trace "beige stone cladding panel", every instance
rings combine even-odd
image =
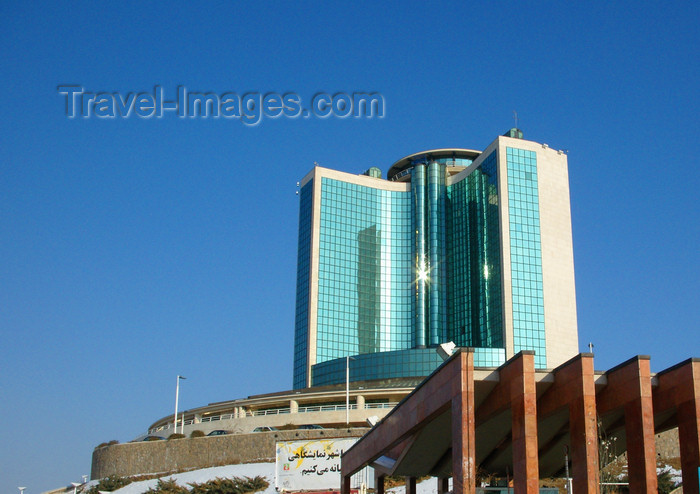
[[[540,220],[542,255],[543,284],[545,303],[545,324],[548,368],[553,368],[565,362],[579,352],[576,304],[574,263],[567,154],[549,148],[545,149],[541,148],[538,154],[538,185],[540,200]]]

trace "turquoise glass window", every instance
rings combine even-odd
[[[322,177],[319,252],[319,283],[316,354],[316,363],[351,355],[389,351],[411,347],[413,306],[411,271],[412,247],[411,237],[412,221],[410,194],[376,189]]]
[[[309,303],[310,259],[311,235],[311,220],[313,185],[313,181],[309,180],[300,190],[300,207],[298,245],[296,298],[295,311],[294,365],[294,379],[293,383],[294,389],[306,388],[307,374],[306,376],[308,362],[307,358]]]
[[[507,147],[508,198],[509,204],[509,224],[511,260],[514,348],[515,354],[521,350],[534,350],[536,367],[546,368],[546,348],[542,275],[538,185],[536,152]]]

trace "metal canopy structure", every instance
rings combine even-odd
[[[375,467],[377,492],[383,494],[383,476],[408,476],[407,493],[413,494],[416,477],[428,475],[438,477],[439,492],[447,491],[447,477],[453,477],[454,494],[474,493],[477,468],[505,477],[510,471],[516,492],[536,494],[539,490],[539,479],[563,475],[565,448],[569,453],[574,490],[577,494],[599,492],[598,467],[598,421],[609,437],[615,435],[618,452],[627,451],[630,491],[637,493],[657,493],[654,434],[679,426],[685,492],[698,493],[698,469],[700,454],[700,359],[690,359],[655,375],[651,375],[648,356],[637,356],[605,372],[594,372],[592,353],[582,353],[553,370],[534,370],[534,352],[524,350],[497,369],[474,368],[471,349],[460,349],[421,384],[343,456],[341,489],[348,494],[350,475],[367,465]]]

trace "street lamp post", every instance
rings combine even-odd
[[[18,487],[18,488],[20,492],[20,494],[24,494],[24,490],[28,487]]]
[[[179,383],[181,379],[186,379],[186,377],[178,375],[176,381],[176,396],[175,403],[174,424],[174,433],[177,433],[177,425],[178,413],[179,391]]]

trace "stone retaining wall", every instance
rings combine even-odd
[[[297,430],[193,438],[129,443],[106,446],[95,449],[92,456],[91,479],[98,479],[112,475],[127,476],[151,473],[167,473],[179,470],[197,469],[230,464],[264,461],[274,461],[276,442],[310,439],[324,439],[342,437],[360,437],[366,433],[369,428]]]
[[[91,478],[96,479],[113,475],[126,476],[150,473],[167,473],[182,469],[194,469],[238,463],[247,463],[259,461],[275,461],[275,442],[311,439],[320,439],[340,437],[360,437],[370,429],[364,428],[352,428],[349,433],[347,429],[296,430],[195,438],[186,438],[174,440],[127,443],[100,447],[93,452],[91,474]],[[663,458],[680,457],[677,428],[656,436],[657,453]]]
[[[668,431],[656,435],[655,442],[657,456],[663,459],[680,458],[680,446],[679,442],[678,429],[675,428]]]

